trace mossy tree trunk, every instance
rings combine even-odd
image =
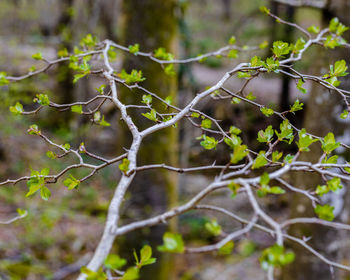
[[[161,46],[169,52],[176,53],[177,33],[176,0],[129,0],[123,2],[123,31],[124,45],[139,44],[142,51],[150,52]],[[129,218],[144,218],[174,206],[177,201],[177,176],[173,173],[159,170],[155,171],[148,171],[137,175],[131,189],[131,200],[125,212]],[[167,76],[160,65],[142,57],[130,55],[125,57],[123,67],[128,73],[133,69],[142,70],[145,81],[140,84],[145,88],[156,93],[163,98],[170,96],[176,104],[177,80],[176,76]],[[177,130],[173,127],[160,131],[151,136],[145,137],[138,159],[138,165],[156,163],[165,163],[176,166],[178,161],[178,137]],[[163,225],[151,228],[149,232],[137,232],[129,234],[122,246],[121,251],[128,252],[136,243],[140,247],[146,242],[150,243],[156,252],[156,246],[162,242],[162,236],[167,227]],[[158,260],[157,264],[150,266],[143,271],[142,279],[172,279],[172,257],[168,255]],[[120,88],[120,92],[124,101],[129,104],[139,104],[144,92],[135,90],[131,91]],[[138,111],[132,115],[138,126],[142,128],[152,124]],[[129,135],[125,130],[123,143],[126,148],[130,142]],[[164,104],[158,104],[154,101],[155,109],[164,110]],[[176,221],[171,221],[168,230],[174,230],[176,226]]]

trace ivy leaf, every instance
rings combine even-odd
[[[162,252],[181,253],[183,253],[185,248],[183,240],[181,234],[166,232],[163,236],[163,245],[157,247],[158,250]]]
[[[104,266],[107,268],[117,270],[121,268],[126,265],[127,262],[126,259],[120,257],[120,256],[113,254],[109,254],[104,263]]]
[[[262,107],[261,106],[260,110],[265,116],[269,117],[274,114],[274,110],[270,108]]]
[[[16,103],[14,106],[10,106],[9,108],[10,112],[11,112],[15,115],[19,115],[23,113],[23,105],[21,103],[17,102]]]
[[[82,106],[83,105],[74,105],[71,107],[71,111],[76,113],[81,114],[83,113]]]
[[[209,232],[215,236],[219,236],[222,232],[221,226],[218,224],[216,219],[214,219],[209,222],[205,223],[205,227]]]
[[[80,180],[77,180],[74,176],[70,174],[68,178],[65,179],[63,184],[69,189],[67,190],[71,190],[75,188],[80,185]]]
[[[42,53],[38,52],[40,53],[36,53],[32,55],[32,58],[36,60],[42,60],[43,58]]]
[[[266,165],[268,162],[265,156],[265,151],[260,151],[259,154],[254,161],[253,166],[252,164],[252,169],[257,169]]]
[[[316,214],[317,214],[319,218],[328,221],[333,221],[334,217],[334,212],[333,214],[334,207],[327,204],[326,204],[322,206],[321,205],[317,205],[315,209],[314,209]]]
[[[119,168],[125,175],[129,169],[130,161],[126,158],[125,157],[122,161],[122,163],[118,165]]]
[[[304,104],[299,102],[298,98],[291,107],[290,112],[294,112],[296,111],[303,110],[303,106]]]

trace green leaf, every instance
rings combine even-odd
[[[62,146],[65,150],[69,151],[67,150],[70,150],[70,144],[66,143]]]
[[[102,118],[100,121],[101,122],[98,122],[99,125],[107,127],[108,126],[110,126],[110,122],[109,124],[107,121],[106,122],[103,115]]]
[[[345,110],[341,113],[340,118],[342,119],[346,119],[348,116],[349,112],[346,110]]]
[[[153,121],[157,121],[158,120],[157,117],[156,110],[152,109],[151,111],[146,113],[142,113],[143,116]]]
[[[300,51],[304,49],[306,41],[305,43],[305,40],[303,38],[299,38],[295,44],[293,50],[294,53],[299,53]]]
[[[249,92],[247,96],[245,98],[249,100],[254,101],[256,98],[257,97],[253,95],[252,92]]]
[[[175,76],[176,74],[176,72],[174,68],[174,64],[168,64],[164,69],[165,74],[169,76]]]
[[[305,129],[303,129],[298,133],[299,137],[299,141],[296,143],[299,149],[299,151],[310,151],[310,149],[308,147],[313,143],[318,141],[318,139],[313,139],[311,135],[307,135]]]
[[[126,158],[125,157],[122,161],[122,163],[118,165],[119,168],[125,175],[129,169],[130,161]]]
[[[284,162],[286,163],[290,163],[289,164],[293,161],[294,157],[293,155],[289,154],[287,154],[284,158]]]
[[[340,146],[340,143],[335,141],[335,138],[333,133],[329,132],[324,138],[325,139],[321,140],[322,146],[322,150],[327,154],[331,153],[334,150]]]
[[[14,106],[10,106],[9,108],[10,112],[11,112],[15,115],[19,115],[23,113],[23,105],[21,103],[17,102],[16,103]]]
[[[165,48],[159,48],[154,51],[154,57],[162,60],[168,60],[166,61],[173,60],[174,58],[174,56],[170,53],[167,52]]]
[[[126,84],[131,84],[141,82],[145,80],[146,79],[142,77],[142,72],[141,70],[137,71],[138,70],[133,69],[129,75],[124,69],[118,75],[120,78],[124,80]]]
[[[322,160],[322,163],[329,164],[336,164],[338,159],[338,157],[339,156],[335,155],[328,158],[326,155],[325,159]]]
[[[230,58],[237,58],[238,56],[238,50],[234,49],[232,49],[228,52],[227,57]]]
[[[136,265],[139,269],[140,268],[143,266],[152,264],[156,262],[156,258],[152,258],[152,249],[149,245],[145,245],[140,251],[140,261],[138,261],[137,255],[135,252]]]
[[[329,26],[329,30],[332,32],[336,32],[337,30],[337,28],[339,23],[339,19],[336,17],[334,17],[330,22]]]
[[[36,53],[32,55],[32,58],[36,60],[42,60],[43,58],[42,53],[38,52],[40,53]]]
[[[221,226],[218,224],[216,219],[214,219],[209,222],[205,223],[205,227],[209,232],[215,236],[219,236],[222,232]]]
[[[139,51],[139,44],[135,44],[133,45],[129,45],[129,46],[128,48],[130,53],[136,55],[137,55],[137,54]]]
[[[329,186],[323,185],[318,185],[316,189],[316,194],[320,196],[321,196],[329,192],[331,190],[327,187]]]
[[[268,47],[268,41],[267,40],[263,41],[263,42],[259,44],[259,48],[262,49],[264,49]]]
[[[266,249],[262,252],[262,254],[259,259],[261,266],[264,270],[268,270],[269,267],[281,267],[286,265],[294,261],[296,255],[292,252],[285,252],[285,248],[282,246],[275,244],[274,245]]]
[[[240,185],[236,183],[233,181],[232,181],[228,184],[228,188],[232,191],[232,195],[231,198],[234,198],[237,194],[238,190],[240,189]]]
[[[261,12],[266,14],[270,14],[270,10],[266,7],[264,6],[260,6],[260,8],[259,8]]]
[[[240,71],[237,73],[237,77],[240,78],[250,78],[251,76],[252,75],[248,72],[244,72]]]
[[[142,100],[141,102],[145,104],[151,104],[152,102],[152,96],[150,95],[144,95],[142,96]]]
[[[252,167],[252,169],[257,169],[262,167],[266,165],[268,162],[265,156],[265,151],[260,151],[259,154],[254,161]]]
[[[41,132],[36,124],[34,124],[30,126],[28,130],[27,129],[28,134],[33,135],[40,135],[41,133]]]
[[[238,135],[242,132],[241,129],[238,128],[234,126],[230,126],[229,133],[232,134]]]
[[[318,34],[320,32],[320,28],[318,26],[312,25],[308,27],[307,30],[312,33]]]
[[[3,86],[9,84],[9,80],[7,78],[7,73],[5,72],[0,72],[0,86]]]
[[[341,184],[341,179],[337,177],[332,178],[331,180],[327,181],[327,185],[330,190],[334,192],[335,192],[343,188],[343,186]]]
[[[272,160],[273,162],[277,162],[283,155],[283,154],[282,152],[274,151],[272,154]]]
[[[201,126],[201,127],[206,129],[210,129],[212,125],[212,121],[208,119],[204,119],[203,121],[202,119]]]
[[[271,124],[265,129],[265,131],[261,130],[258,132],[258,136],[257,140],[261,143],[268,143],[272,141],[274,133],[274,131]]]
[[[272,52],[274,53],[275,57],[279,58],[285,56],[283,55],[287,55],[290,51],[291,49],[288,43],[280,41],[276,41],[274,42],[273,43]]]
[[[230,241],[228,242],[220,248],[219,249],[219,254],[223,255],[227,255],[231,254],[234,247],[234,242],[232,241]]]
[[[231,104],[239,104],[241,101],[239,98],[233,97],[231,101]]]
[[[57,158],[57,154],[52,151],[47,151],[46,154],[47,157],[51,159],[56,159]]]
[[[139,279],[139,269],[136,267],[132,267],[128,268],[121,279],[122,280],[134,280]]]
[[[291,107],[290,112],[294,112],[296,111],[303,110],[303,106],[304,104],[299,102],[298,98]]]
[[[285,192],[285,190],[277,186],[273,186],[275,187],[271,187],[269,191],[269,193],[274,194],[284,194]]]
[[[113,254],[109,254],[104,263],[104,266],[107,268],[115,270],[119,270],[121,268],[126,265],[127,262],[126,259],[120,257],[120,256]]]
[[[37,97],[33,99],[33,101],[38,103],[43,106],[48,106],[50,103],[48,95],[44,94],[39,94],[35,96]]]
[[[211,137],[206,135],[202,135],[199,137],[197,137],[198,140],[203,139],[200,143],[201,146],[205,149],[209,150],[211,149],[215,149],[218,143],[218,141],[213,137]]]
[[[340,77],[345,76],[348,74],[346,71],[349,68],[346,65],[346,64],[345,60],[339,60],[341,61],[336,61],[334,65],[330,65],[330,76]]]
[[[264,64],[260,57],[259,56],[255,56],[251,58],[250,62],[250,66],[252,67],[256,67],[263,66]]]
[[[233,154],[231,156],[231,160],[230,160],[232,164],[236,164],[237,163],[246,157],[248,154],[249,153],[247,149],[248,147],[245,145],[239,145],[241,144],[234,146]]]
[[[285,119],[280,125],[280,133],[277,132],[279,131],[275,131],[275,132],[277,136],[280,141],[284,141],[288,142],[290,144],[293,140],[294,136],[293,135],[293,130],[291,125],[287,119]],[[290,141],[285,141],[287,140],[289,140]]]
[[[195,118],[199,118],[200,115],[196,112],[192,112],[194,113],[191,113],[191,117]]]
[[[157,247],[158,250],[162,252],[181,253],[183,253],[185,248],[183,240],[181,234],[166,232],[163,236],[163,245]]]
[[[103,84],[98,88],[95,89],[102,95],[104,92],[104,88],[105,90],[106,86],[107,85]]]
[[[270,108],[265,107],[261,107],[260,110],[265,116],[269,117],[274,114],[274,110]]]
[[[334,212],[333,214],[334,207],[327,204],[326,204],[322,206],[318,204],[314,210],[316,214],[317,214],[319,218],[328,221],[333,221],[334,217]]]
[[[97,41],[97,39],[93,36],[91,34],[87,34],[84,38],[81,39],[80,44],[83,47],[94,47],[96,45]]]
[[[228,42],[229,42],[230,45],[234,45],[236,43],[236,39],[235,36],[231,36],[231,37]]]
[[[60,57],[65,57],[69,56],[69,54],[67,48],[63,48],[65,49],[62,49],[57,52],[57,56]]]
[[[74,105],[71,107],[71,111],[76,113],[81,114],[83,113],[82,106],[83,105]]]
[[[264,173],[261,177],[260,175],[260,181],[259,181],[261,186],[268,186],[268,185],[270,181],[269,174],[265,172]]]
[[[80,185],[80,180],[77,180],[74,176],[70,174],[68,178],[65,179],[63,183],[68,189],[69,190],[71,190],[75,188]]]
[[[17,212],[19,216],[25,216],[28,212],[29,211],[19,208],[17,208],[16,211]]]
[[[301,79],[300,78],[297,84],[297,87],[299,91],[300,91],[304,94],[308,93],[307,92],[307,91],[304,87],[303,89],[304,81]]]
[[[232,133],[230,138],[224,138],[224,142],[232,149],[236,148],[234,147],[241,144],[242,142],[241,138],[238,136],[234,134],[233,135]]]
[[[279,62],[278,60],[274,60],[272,57],[268,57],[270,58],[267,58],[265,63],[264,65],[268,72],[277,71],[277,70],[279,66]]]
[[[42,199],[47,200],[50,198],[51,194],[50,190],[45,186],[43,186],[40,190],[40,194]]]

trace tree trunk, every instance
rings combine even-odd
[[[165,1],[159,0],[129,0],[123,2],[124,28],[124,45],[139,44],[142,51],[150,52],[161,46],[173,54],[176,50],[177,20],[175,15],[176,1],[172,0]],[[135,216],[142,218],[164,210],[175,205],[177,201],[177,176],[167,171],[161,172],[147,171],[136,176],[133,184],[130,189],[131,195],[130,208],[124,209],[130,218],[136,206],[138,210]],[[140,85],[164,98],[171,95],[176,103],[177,81],[175,76],[166,76],[160,65],[147,59],[132,55],[128,55],[124,61],[124,68],[128,73],[133,69],[142,70],[145,80]],[[177,130],[173,128],[168,128],[144,139],[143,147],[140,149],[138,164],[165,163],[176,166],[178,161],[178,139]],[[123,245],[122,251],[130,253],[130,248],[136,244],[140,247],[145,242],[150,242],[155,251],[156,246],[162,242],[162,235],[166,229],[165,225],[152,227],[149,233],[129,233],[126,241]],[[142,279],[171,279],[173,265],[168,254],[163,259],[158,259],[157,264],[148,267],[143,270]],[[124,88],[120,88],[121,95],[125,102],[129,104],[139,103],[144,93],[136,90],[130,91]],[[132,115],[139,128],[151,124],[139,111]],[[126,131],[123,139],[126,148],[130,142]],[[176,224],[173,220],[170,225],[171,230],[175,230]],[[164,105],[156,107],[156,101],[154,101],[156,109],[164,110]],[[150,210],[147,214],[145,209]]]

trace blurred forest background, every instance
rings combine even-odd
[[[182,65],[176,68],[177,75],[171,78],[165,77],[160,67],[134,56],[118,53],[114,61],[116,69],[141,69],[147,78],[145,88],[172,96],[180,106],[186,104],[196,93],[217,82],[223,74],[241,61],[247,61],[254,55],[265,57],[270,54],[269,47],[249,50],[253,46],[265,45],[277,40],[293,42],[301,35],[295,30],[279,24],[259,12],[259,6],[266,5],[274,13],[287,20],[295,22],[306,28],[311,25],[327,26],[330,19],[336,15],[345,25],[350,26],[350,1],[332,0],[322,9],[307,7],[294,7],[267,0],[75,0],[0,0],[0,70],[13,75],[25,74],[31,67],[40,67],[41,62],[31,59],[32,54],[41,52],[46,59],[57,58],[57,51],[65,48],[72,53],[86,34],[90,33],[101,41],[107,38],[124,45],[139,43],[142,51],[150,51],[163,46],[181,59],[216,50],[228,43],[229,38],[234,35],[242,49],[236,58],[223,59],[212,57],[201,63]],[[119,176],[116,164],[105,169],[74,191],[68,191],[60,181],[52,187],[52,196],[47,202],[38,197],[24,198],[28,188],[25,183],[0,188],[0,220],[9,219],[18,207],[29,210],[29,216],[10,225],[0,225],[0,279],[75,279],[81,266],[86,264],[96,246],[102,232],[108,205]],[[47,145],[35,137],[25,134],[29,125],[36,123],[49,136],[77,148],[82,141],[89,150],[107,157],[116,155],[123,147],[127,147],[128,139],[118,113],[113,107],[104,106],[103,112],[111,127],[94,126],[86,117],[47,109],[34,117],[12,116],[7,109],[19,100],[29,110],[36,94],[45,93],[55,102],[68,103],[93,96],[102,82],[95,77],[83,78],[76,84],[72,84],[73,76],[66,65],[51,68],[47,73],[0,88],[0,181],[30,173],[30,168],[37,170],[48,165],[53,172],[63,169],[66,160],[52,160],[46,157]],[[264,279],[265,275],[259,267],[258,257],[262,249],[273,244],[273,239],[265,234],[253,231],[247,238],[236,242],[233,254],[225,256],[211,254],[162,257],[160,264],[148,267],[142,279],[180,279],[185,280]],[[281,76],[267,74],[249,84],[249,89],[259,100],[277,110],[283,111],[298,98],[306,104],[306,109],[294,116],[292,123],[322,137],[332,130],[343,143],[350,144],[349,122],[338,117],[343,110],[338,99],[316,85],[306,84],[308,94],[303,95],[297,89],[295,83]],[[123,209],[124,222],[153,215],[201,190],[215,174],[202,173],[169,177],[167,173],[156,175],[149,172],[136,180]],[[172,130],[149,140],[142,151],[141,161],[165,162],[184,167],[209,164],[216,160],[226,165],[228,152],[218,147],[219,158],[203,152],[195,138],[201,134],[181,122],[178,130]],[[201,102],[201,110],[217,118],[239,127],[243,132],[244,141],[254,150],[259,148],[255,137],[258,131],[277,121],[271,118],[264,120],[256,109],[243,104],[233,106],[219,102],[214,106]],[[290,230],[298,236],[314,236],[310,243],[323,254],[350,266],[350,236],[343,232],[301,225]],[[281,279],[350,279],[350,274],[335,271],[333,275],[328,267],[296,246],[297,260],[280,274]],[[214,241],[212,237],[203,224],[211,218],[210,213],[196,214],[189,213],[180,217],[171,227],[179,229],[189,244],[203,244]],[[329,63],[349,57],[349,50],[336,49],[327,52],[315,46],[296,67],[304,72],[318,74],[327,71]],[[301,215],[313,215],[313,210],[301,196],[286,196],[279,198],[265,198],[267,207],[279,219]],[[146,242],[160,244],[165,225],[151,230],[146,229],[118,239],[114,250],[125,257]],[[350,194],[344,188],[343,192],[325,197],[336,209],[337,220],[350,223]],[[219,205],[245,216],[251,211],[245,203],[231,199],[228,192],[221,191],[211,198],[211,203]],[[310,189],[319,183],[317,178],[298,175],[292,178],[296,185]],[[219,219],[223,228],[232,228],[241,226],[229,220]],[[307,160],[317,159],[322,151],[314,149],[308,156]],[[350,155],[338,148],[342,161],[350,161]],[[231,78],[229,86],[234,88],[242,82]],[[84,170],[75,170],[75,177],[87,175]],[[350,80],[343,80],[342,87],[350,89]],[[125,91],[125,100],[133,102]],[[164,145],[164,140],[171,142],[175,145]]]

